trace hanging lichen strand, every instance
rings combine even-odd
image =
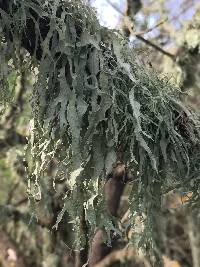
[[[157,242],[155,225],[159,227],[155,222],[160,206],[160,199],[164,190],[180,187],[196,185],[196,180],[198,173],[194,150],[199,148],[200,137],[195,116],[185,107],[181,103],[179,99],[180,92],[170,83],[166,77],[161,77],[154,71],[143,66],[138,62],[133,50],[129,48],[126,42],[119,34],[100,27],[93,10],[79,1],[28,1],[10,2],[10,8],[13,12],[11,25],[5,25],[14,42],[22,42],[23,46],[29,50],[38,61],[38,75],[32,99],[33,118],[29,152],[32,156],[32,161],[29,167],[29,194],[35,199],[39,199],[43,196],[40,184],[41,179],[45,179],[45,172],[49,161],[53,158],[57,160],[57,177],[67,177],[69,189],[64,200],[63,210],[58,217],[57,226],[66,210],[74,222],[74,246],[80,247],[84,241],[79,226],[84,207],[88,228],[92,234],[96,225],[104,227],[108,234],[114,227],[105,212],[103,203],[102,190],[100,182],[112,168],[112,164],[119,160],[123,161],[128,168],[138,173],[138,191],[130,201],[130,205],[133,217],[137,214],[142,215],[147,230],[140,234],[140,244],[156,251],[155,242]],[[29,29],[34,22],[35,43],[24,44],[24,33],[30,34]],[[0,26],[5,17],[1,16],[0,21]]]

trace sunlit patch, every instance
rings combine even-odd
[[[104,0],[92,0],[91,3],[91,5],[97,9],[97,14],[100,21],[100,24],[109,28],[115,28],[118,26],[121,15],[108,1]],[[112,4],[123,13],[125,12],[126,5],[126,1],[124,0],[110,0],[111,3],[114,3]]]

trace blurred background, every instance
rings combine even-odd
[[[169,1],[161,0],[156,1],[154,0],[89,0],[89,4],[95,8],[100,22],[103,26],[121,31],[128,39],[133,50],[140,58],[145,60],[149,64],[161,73],[166,74],[188,94],[187,100],[195,109],[199,110],[199,105],[200,101],[199,96],[199,53],[200,35],[199,31],[200,25],[200,4],[198,0],[167,0]]]
[[[24,160],[24,152],[29,134],[29,124],[31,116],[31,110],[29,101],[34,80],[34,74],[29,72],[29,60],[18,54],[18,62],[23,63],[14,77],[10,77],[10,84],[15,86],[14,100],[12,104],[1,117],[0,126],[0,178],[1,182],[0,191],[0,267],[55,267],[74,266],[74,260],[76,253],[67,245],[70,238],[70,230],[61,225],[58,231],[52,230],[52,223],[55,219],[56,213],[59,209],[64,190],[65,184],[58,185],[57,195],[51,193],[53,189],[50,182],[55,163],[51,163],[44,186],[47,192],[44,200],[37,205],[38,219],[34,217],[29,206],[27,197],[26,164]],[[199,0],[87,0],[87,3],[95,9],[101,25],[119,31],[129,42],[131,51],[136,54],[142,65],[146,64],[157,70],[158,74],[165,77],[177,85],[183,93],[182,100],[189,105],[199,113],[200,109],[200,5]],[[163,256],[165,267],[200,267],[200,259],[198,259],[196,250],[200,250],[200,244],[196,244],[195,238],[199,230],[196,226],[194,221],[187,216],[187,204],[193,192],[169,192],[163,199],[163,212],[166,216],[165,246]],[[126,193],[122,199],[120,216],[123,216],[123,206],[127,203]],[[122,263],[121,266],[137,266],[130,263]],[[135,233],[128,231],[127,236]]]

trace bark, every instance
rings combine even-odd
[[[113,263],[120,262],[125,259],[132,262],[130,266],[139,267],[151,267],[148,261],[143,257],[139,256],[137,252],[132,248],[130,246],[130,248],[119,250],[114,251],[112,252],[104,258],[101,262],[97,263],[94,267],[108,267],[112,265]],[[134,262],[134,266],[133,264]]]
[[[112,173],[109,175],[104,187],[105,199],[106,204],[108,212],[113,216],[116,217],[124,187],[126,182],[131,178],[126,174],[125,167],[121,162],[118,162],[116,168],[114,168]],[[97,229],[93,239],[92,242],[89,254],[89,267],[91,267],[102,260],[103,258],[111,252],[115,244],[116,240],[112,239],[112,247],[108,247],[104,242],[104,230],[102,229]]]
[[[87,223],[85,219],[85,211],[83,208],[82,212],[80,225],[80,229],[82,238],[84,238],[84,244],[85,242],[84,248],[79,251],[75,252],[75,266],[73,267],[81,267],[87,262],[88,252],[88,232]]]

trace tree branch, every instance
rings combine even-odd
[[[129,31],[129,35],[135,36],[138,39],[147,45],[152,47],[163,54],[169,57],[174,61],[176,57],[172,54],[169,52],[165,50],[161,47],[151,41],[148,40],[141,36],[152,31],[163,24],[163,23],[167,21],[167,19],[164,20],[159,22],[154,26],[150,28],[145,30],[145,31],[138,32],[134,32],[132,28],[132,20],[129,16],[125,16],[121,10],[117,7],[109,0],[107,0],[110,5],[120,14],[123,16],[125,22],[125,26],[128,30]]]
[[[144,43],[147,44],[147,45],[152,47],[156,50],[160,52],[164,55],[168,56],[169,57],[174,61],[175,61],[176,57],[176,56],[165,50],[156,44],[150,41],[139,35],[136,35],[136,37]]]
[[[112,252],[108,255],[105,258],[95,265],[93,266],[96,267],[108,267],[112,264],[116,262],[120,262],[126,259],[127,261],[131,261],[135,263],[136,264],[143,264],[144,267],[151,267],[149,263],[145,258],[138,255],[135,249],[130,247],[130,248],[123,249],[121,250],[117,250]]]
[[[117,212],[119,207],[122,194],[126,183],[134,179],[134,176],[129,173],[125,168],[124,164],[118,161],[116,165],[108,176],[104,188],[105,201],[108,213],[114,217],[117,217]],[[113,247],[116,242],[116,240],[112,239],[112,247],[108,247],[104,242],[104,230],[102,229],[97,229],[92,241],[91,248],[89,254],[89,266],[92,267],[103,258],[110,253],[110,252],[113,248]]]

